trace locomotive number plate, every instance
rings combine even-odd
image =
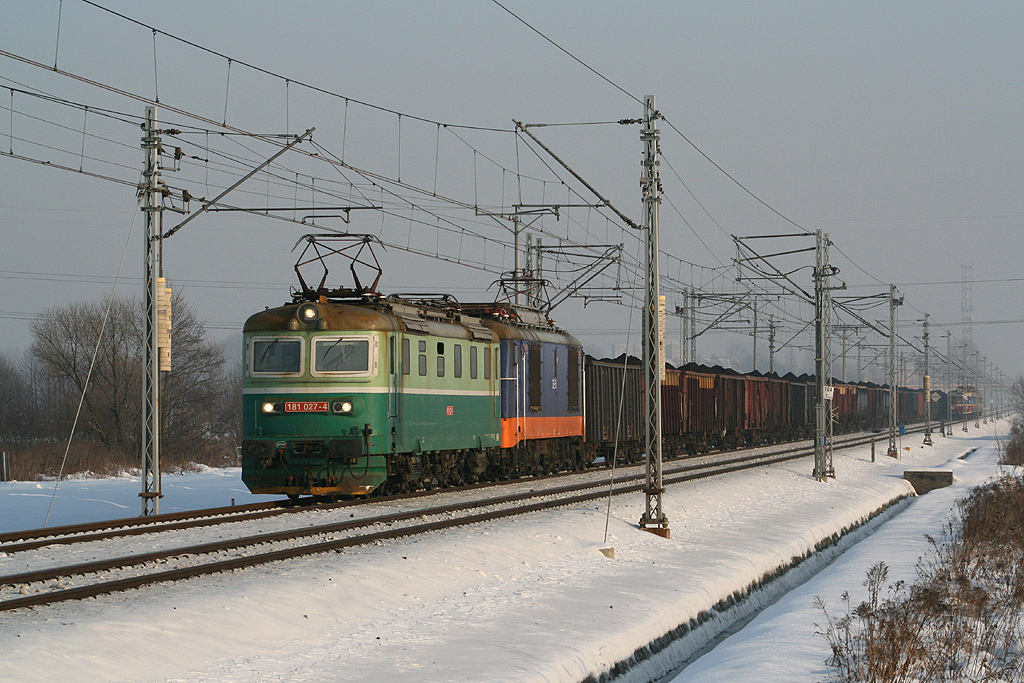
[[[328,401],[320,401],[318,402],[284,402],[284,412],[328,412]]]

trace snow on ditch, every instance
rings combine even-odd
[[[690,655],[719,620],[706,618],[721,599],[745,588],[911,491],[901,476],[907,467],[954,467],[958,484],[916,500],[872,535],[818,576],[824,576],[859,552],[868,565],[880,558],[896,566],[896,557],[906,555],[910,569],[922,549],[920,534],[937,530],[954,497],[995,471],[992,425],[936,440],[934,448],[919,449],[920,435],[905,438],[900,462],[882,456],[871,464],[869,446],[835,453],[837,480],[822,485],[810,478],[810,459],[670,487],[664,499],[674,536],[669,541],[635,529],[644,504],[640,494],[612,500],[611,540],[617,559],[602,556],[605,502],[575,506],[360,548],[79,602],[0,615],[0,672],[11,681],[387,681],[578,681],[607,672],[618,663],[636,660],[623,680],[647,680],[674,670],[674,658]],[[744,680],[753,673],[765,680],[806,679],[821,672],[828,645],[812,634],[819,615],[795,610],[783,626],[760,627],[760,622],[804,588],[798,588],[683,672],[681,680]],[[703,619],[705,627],[649,656],[641,648],[686,624]],[[915,542],[892,541],[873,553],[874,540],[915,515],[922,519],[903,533]],[[22,502],[0,483],[0,516],[5,517]],[[854,592],[864,579],[860,565],[836,581]],[[779,639],[766,644],[752,637],[759,630]],[[967,462],[955,459],[974,446],[982,446]],[[817,592],[793,604],[806,607]],[[774,660],[799,663],[771,668]],[[206,473],[227,482],[231,475]],[[727,647],[735,654],[715,659]]]
[[[917,560],[932,549],[924,534],[938,537],[958,498],[963,497],[971,487],[985,483],[996,471],[996,453],[990,442],[964,460],[954,459],[940,467],[954,471],[954,486],[933,491],[915,500],[907,510],[879,528],[866,543],[856,545],[821,572],[767,608],[738,633],[729,638],[670,680],[674,683],[710,683],[743,680],[748,672],[756,671],[759,679],[767,681],[823,680],[828,672],[824,664],[828,651],[823,639],[809,637],[814,623],[824,623],[824,615],[813,606],[816,597],[823,599],[833,616],[843,612],[841,595],[848,590],[855,604],[867,598],[863,584],[868,569],[881,560],[889,566],[889,583],[915,580]]]

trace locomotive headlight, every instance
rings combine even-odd
[[[354,407],[351,401],[335,401],[332,406],[333,412],[341,414],[348,414],[352,413]]]
[[[264,413],[269,414],[274,413],[281,412],[281,404],[269,401],[265,401],[262,405],[262,409]]]
[[[297,314],[299,321],[306,325],[312,324],[318,321],[320,314],[319,308],[315,304],[307,303],[299,307]]]

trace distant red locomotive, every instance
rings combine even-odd
[[[959,387],[951,391],[949,395],[951,416],[953,420],[962,420],[977,419],[982,416],[984,404],[983,395],[972,387],[969,386],[965,387]]]

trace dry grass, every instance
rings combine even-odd
[[[960,502],[940,539],[930,539],[934,551],[917,565],[918,578],[913,584],[887,583],[888,567],[881,561],[870,569],[864,582],[869,598],[855,606],[849,594],[843,594],[844,613],[834,617],[819,598],[816,603],[825,615],[825,623],[817,625],[818,633],[827,639],[833,653],[827,662],[840,682],[888,682],[1024,681],[1021,620],[1024,600],[1024,479],[1008,475],[989,486],[978,488]]]
[[[1015,419],[1011,427],[1011,432],[1007,441],[1001,444],[1002,455],[1001,460],[1001,464],[1019,466],[1024,464],[1024,426],[1020,419]]]
[[[114,476],[125,473],[137,473],[141,466],[141,455],[107,447],[94,440],[76,439],[68,450],[66,442],[48,441],[29,444],[0,444],[0,450],[10,452],[11,478],[17,481],[25,481],[56,478],[61,471],[63,478],[87,476]],[[237,465],[236,450],[233,442],[213,440],[187,453],[173,450],[164,450],[161,454],[161,469],[165,472],[176,472],[194,470],[199,464],[216,467]],[[67,460],[61,466],[67,448]]]

